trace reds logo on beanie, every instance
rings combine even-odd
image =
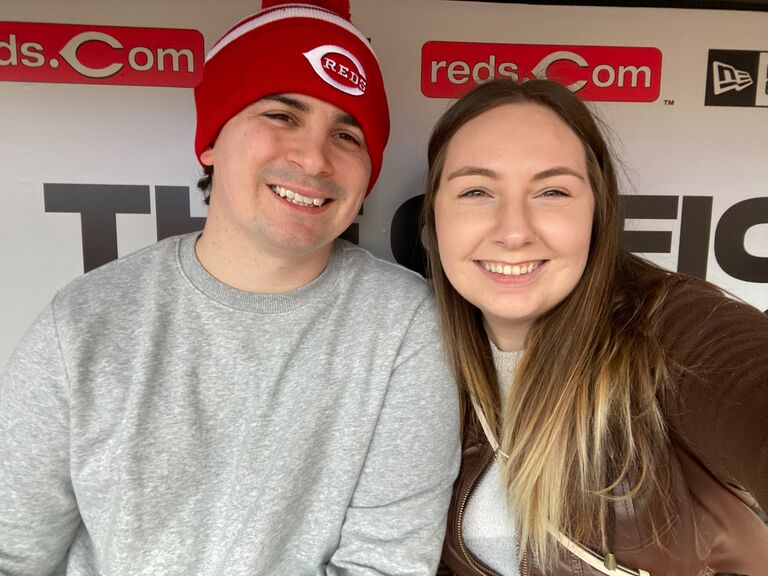
[[[285,3],[278,0],[263,0],[261,11],[239,22],[217,41],[207,55],[202,80],[195,89],[197,120],[195,150],[198,157],[213,144],[224,124],[245,107],[265,96],[282,93],[299,93],[323,100],[352,115],[360,125],[365,137],[372,166],[367,192],[371,190],[380,172],[383,154],[389,134],[389,111],[381,73],[376,57],[368,40],[350,21],[349,0],[309,0],[305,3]]]

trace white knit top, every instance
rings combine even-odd
[[[466,506],[462,526],[463,539],[470,551],[489,567],[503,576],[519,576],[517,553],[517,535],[512,515],[508,509],[501,482],[501,470],[495,459],[490,465],[473,492]],[[490,341],[500,389],[502,406],[506,403],[512,381],[521,352],[502,352]]]

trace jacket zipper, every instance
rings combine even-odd
[[[462,538],[462,529],[461,527],[466,504],[475,485],[487,471],[490,464],[494,457],[494,452],[490,452],[486,457],[480,469],[476,471],[470,482],[468,487],[462,498],[457,515],[456,532],[456,538],[463,555],[468,565],[478,574],[482,576],[492,576],[484,570],[472,560]]]
[[[523,551],[522,556],[520,562],[520,570],[521,576],[529,576],[530,568],[528,553],[528,547]]]

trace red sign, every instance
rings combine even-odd
[[[196,30],[99,26],[18,22],[0,22],[0,81],[125,85],[193,87],[200,81],[204,59],[203,36]]]
[[[660,92],[662,54],[657,48],[547,45],[503,44],[430,41],[422,46],[421,90],[424,96],[438,98],[457,98],[479,83],[497,77],[508,77],[520,82],[536,78],[547,78],[562,83],[585,100],[600,101],[626,101],[647,102],[656,101]]]

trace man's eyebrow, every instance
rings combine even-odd
[[[339,112],[336,116],[336,123],[343,124],[362,129],[358,121],[351,115],[345,112]]]
[[[261,100],[269,100],[279,102],[304,113],[311,111],[311,106],[304,102],[290,97],[283,94],[273,94],[262,97]],[[359,122],[351,115],[345,112],[340,112],[336,115],[335,120],[337,123],[344,124],[358,128],[361,128]]]
[[[452,172],[447,176],[447,180],[451,180],[458,177],[467,176],[482,176],[498,180],[499,178],[498,174],[494,171],[489,169],[475,166],[465,166]]]
[[[290,107],[305,113],[309,111],[310,107],[305,103],[296,99],[286,96],[282,94],[273,94],[262,97],[261,100],[265,100],[276,101],[284,104]]]

